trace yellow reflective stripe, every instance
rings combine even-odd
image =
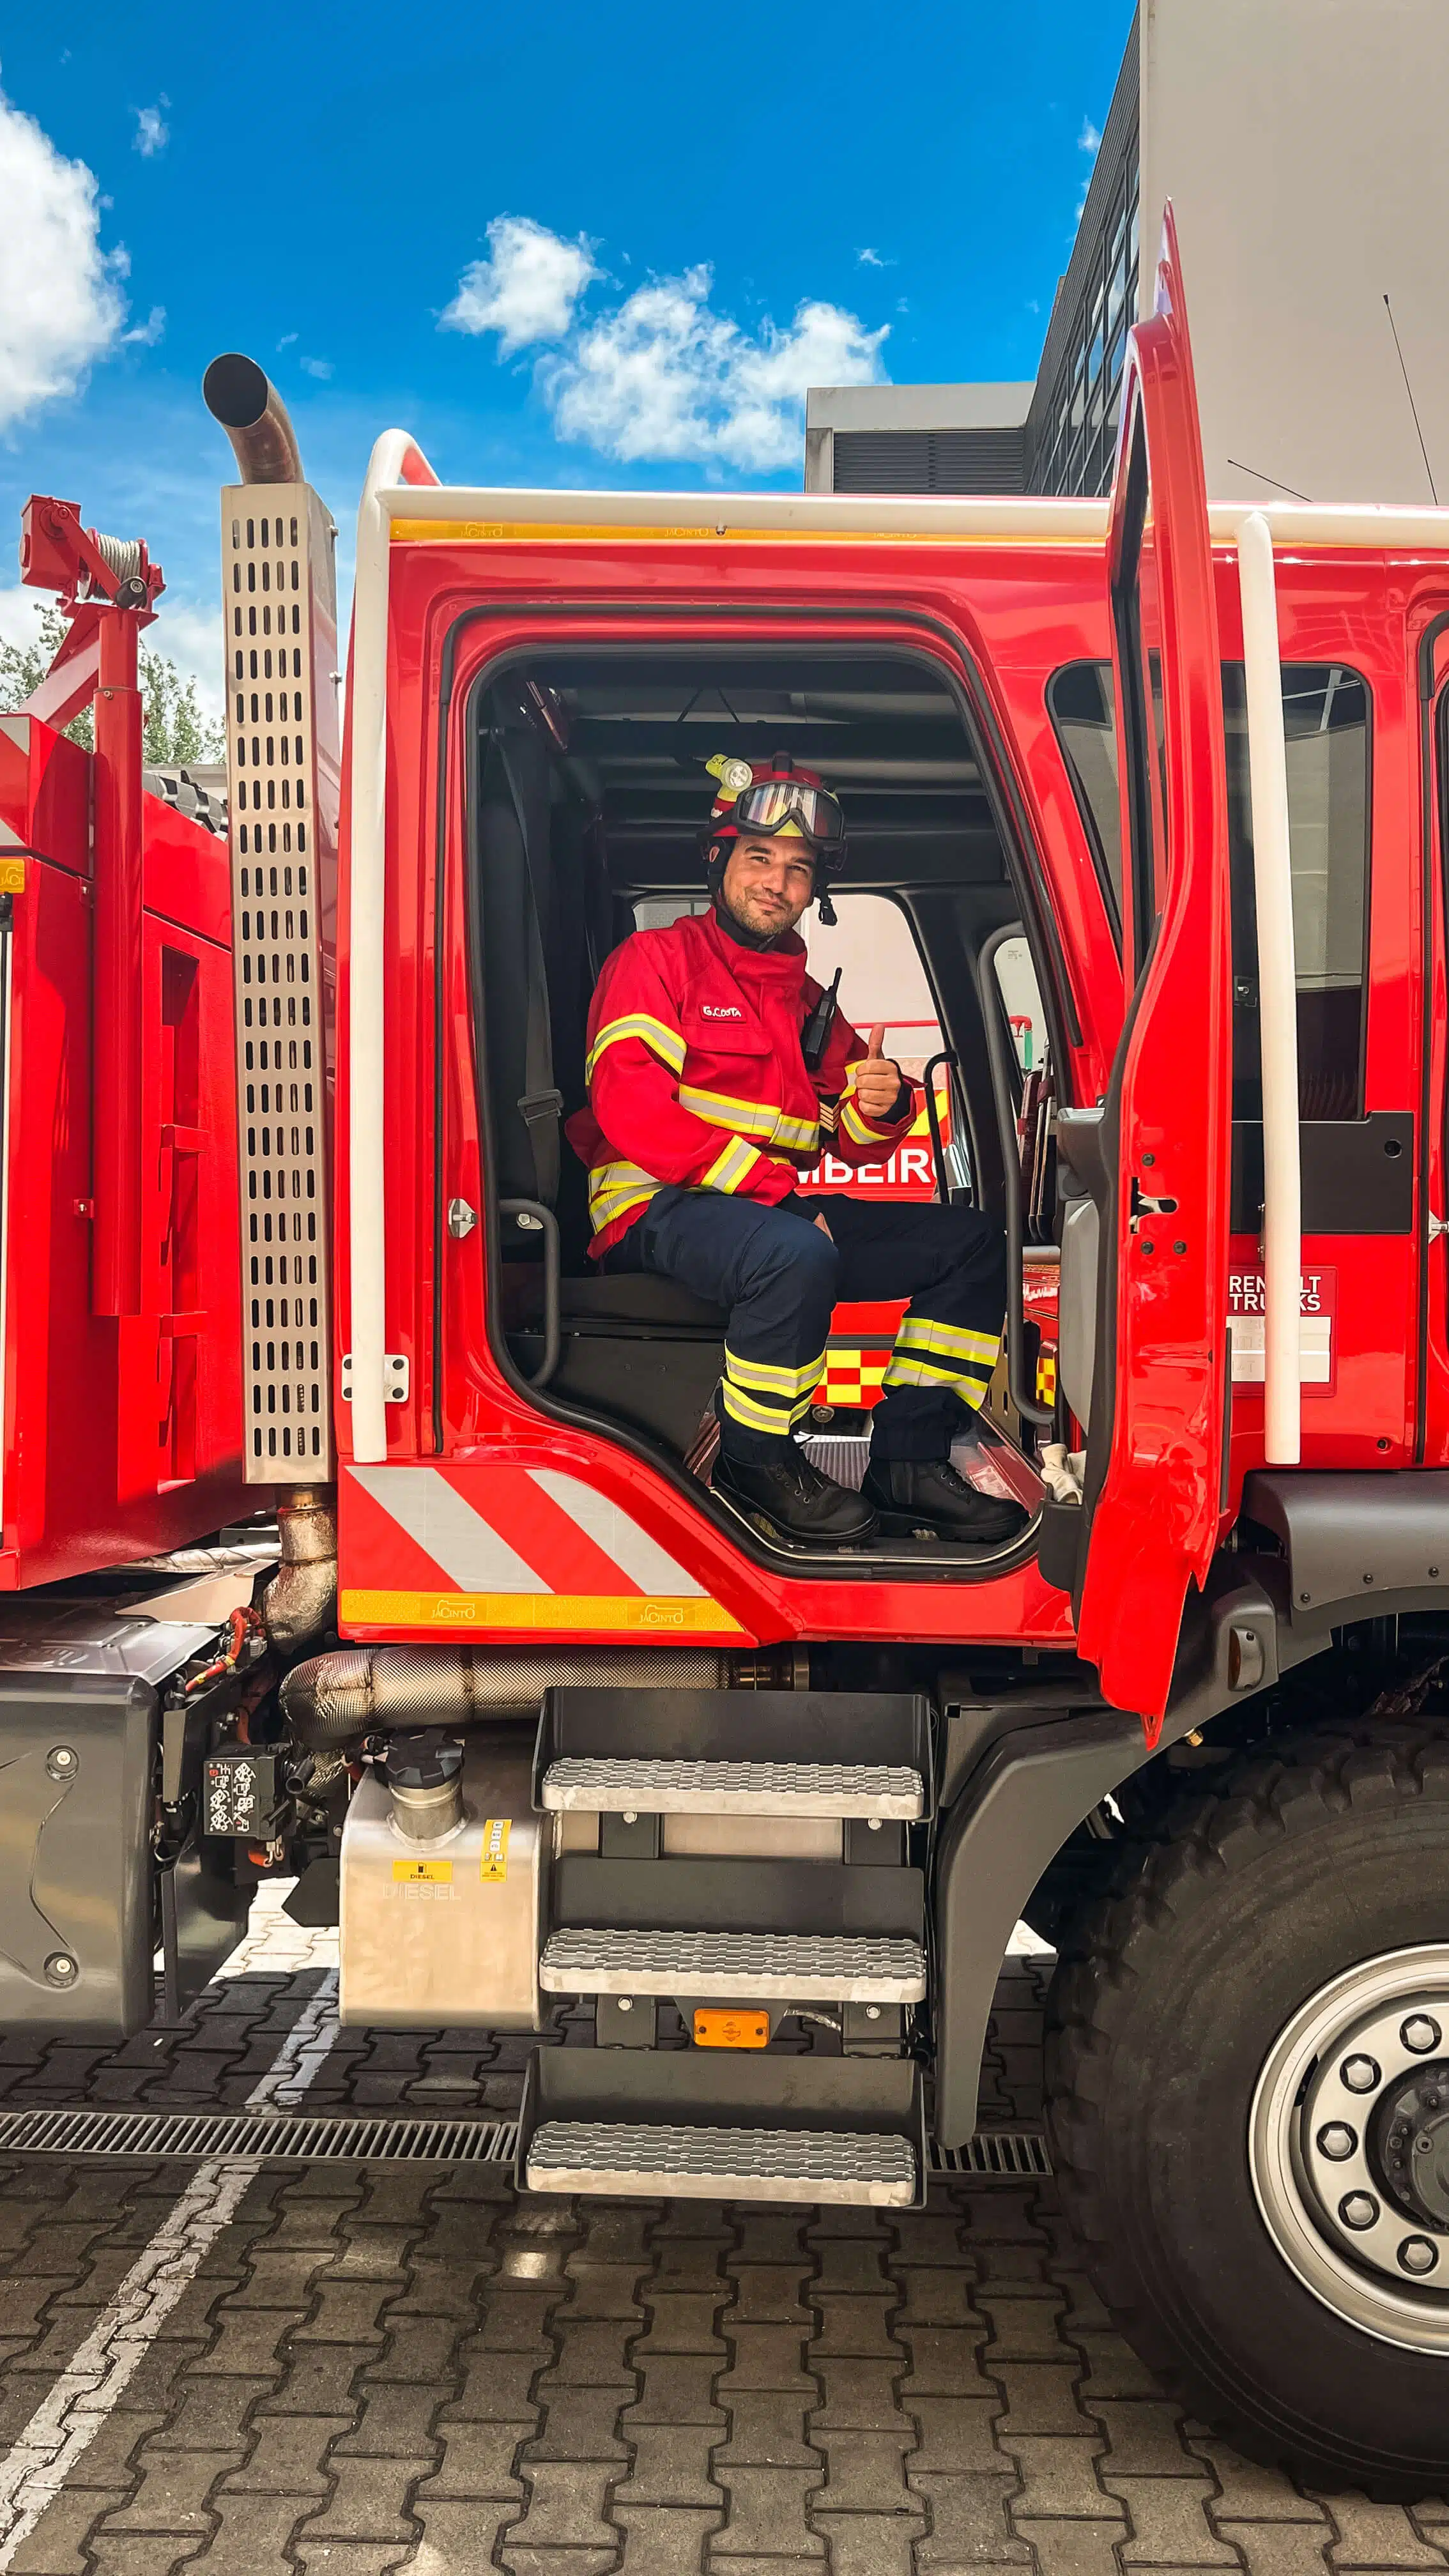
[[[883,1384],[887,1390],[893,1387],[950,1387],[970,1401],[979,1402],[988,1390],[990,1379],[979,1372],[941,1361],[911,1355],[906,1357],[893,1356],[885,1372]]]
[[[742,1426],[783,1438],[787,1436],[796,1417],[794,1409],[768,1406],[724,1380],[721,1387],[721,1399],[726,1414]],[[808,1403],[800,1409],[808,1410]]]
[[[896,1345],[897,1350],[913,1349],[930,1351],[964,1360],[978,1360],[993,1368],[1000,1351],[1000,1334],[956,1327],[929,1318],[907,1315],[898,1330]]]
[[[660,1185],[655,1177],[643,1169],[624,1160],[618,1160],[592,1169],[588,1176],[588,1195],[591,1206],[596,1198],[617,1194],[621,1189],[641,1184],[656,1190]]]
[[[771,1109],[682,1084],[679,1093],[680,1104],[712,1124],[744,1136],[757,1136],[768,1140],[774,1134],[775,1112]]]
[[[591,1223],[596,1232],[616,1222],[618,1217],[646,1203],[662,1185],[643,1169],[625,1162],[614,1162],[591,1171],[588,1177],[588,1204]]]
[[[585,1070],[587,1080],[591,1079],[599,1058],[609,1046],[630,1038],[639,1038],[676,1076],[683,1071],[686,1055],[686,1044],[682,1034],[647,1014],[635,1013],[620,1018],[608,1024],[599,1032],[589,1053]]]
[[[825,1365],[826,1351],[797,1369],[742,1358],[726,1345],[725,1356],[726,1373],[735,1383],[761,1392],[793,1397],[819,1384]]]
[[[736,1134],[779,1143],[801,1150],[813,1150],[818,1141],[818,1123],[791,1118],[766,1105],[752,1103],[681,1084],[678,1097],[682,1106],[711,1123]]]
[[[741,1139],[733,1139],[702,1176],[701,1186],[729,1193],[736,1191],[762,1158],[754,1147]]]
[[[842,1101],[839,1114],[840,1129],[855,1142],[865,1144],[883,1141],[896,1121],[891,1121],[880,1127],[866,1121],[856,1106],[853,1098],[847,1097]]]

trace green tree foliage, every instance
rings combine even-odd
[[[142,641],[139,653],[139,675],[143,706],[143,755],[148,762],[174,764],[216,761],[224,756],[222,730],[204,715],[197,702],[195,678],[182,676],[172,659],[151,649]],[[34,641],[21,645],[0,641],[0,709],[14,709],[36,689],[45,676],[67,626],[59,607],[37,604]],[[93,748],[93,717],[88,705],[65,729],[70,738],[87,749]]]

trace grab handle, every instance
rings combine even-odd
[[[531,1198],[511,1198],[498,1201],[499,1213],[522,1219],[530,1230],[541,1230],[545,1240],[544,1280],[545,1300],[544,1347],[542,1361],[526,1382],[536,1389],[545,1386],[555,1373],[560,1355],[560,1244],[558,1224],[552,1209]]]
[[[1054,1424],[1054,1410],[1042,1407],[1024,1385],[1024,1258],[1020,1161],[1016,1112],[1000,993],[994,972],[996,954],[1008,940],[1023,937],[1022,924],[1015,922],[1001,926],[984,944],[977,959],[977,983],[989,1059],[994,1103],[1003,1152],[1007,1247],[1007,1297],[1005,1323],[1008,1394],[1022,1420],[1043,1429]]]

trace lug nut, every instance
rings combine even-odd
[[[1379,2216],[1379,2204],[1373,2196],[1364,2192],[1354,2192],[1345,2196],[1339,2207],[1339,2215],[1346,2226],[1359,2232],[1373,2227]]]
[[[1320,2151],[1331,2160],[1342,2161],[1352,2155],[1357,2143],[1356,2132],[1345,2123],[1331,2122],[1318,2132],[1317,2143]]]
[[[1425,2014],[1410,2015],[1401,2027],[1400,2038],[1405,2048],[1419,2055],[1428,2054],[1440,2046],[1441,2032],[1438,2023]]]
[[[1402,2241],[1398,2249],[1398,2261],[1403,2269],[1413,2275],[1421,2277],[1433,2271],[1438,2265],[1438,2251],[1430,2240],[1421,2236],[1410,2236]]]
[[[1374,2091],[1381,2081],[1380,2068],[1375,2060],[1364,2054],[1357,2054],[1346,2060],[1341,2070],[1341,2080],[1351,2092],[1362,2095]]]

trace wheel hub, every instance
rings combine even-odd
[[[1449,1945],[1434,1945],[1365,1962],[1321,1988],[1296,2014],[1270,2053],[1257,2089],[1250,2124],[1250,2165],[1260,2209],[1279,2251],[1313,2294],[1358,2327],[1393,2343],[1449,2353]]]
[[[1428,2065],[1386,2089],[1371,2122],[1369,2146],[1371,2160],[1382,2172],[1389,2191],[1405,2214],[1440,2231],[1449,2231],[1449,2059]]]

